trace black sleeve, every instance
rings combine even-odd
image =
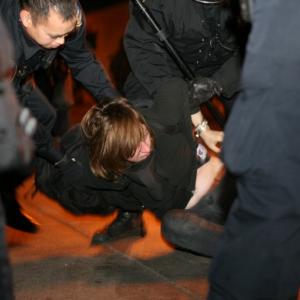
[[[242,59],[238,52],[235,52],[213,75],[210,77],[213,79],[219,84],[222,89],[222,95],[227,98],[230,98],[236,94],[240,89],[241,64]]]
[[[144,18],[145,18],[135,6],[131,6],[129,22],[128,23],[124,38],[124,46],[131,69],[138,80],[152,97],[160,86],[162,78],[182,77],[182,75],[164,48],[158,37],[148,25]],[[159,24],[162,30],[166,31],[166,17],[164,14],[164,5],[162,0],[153,0],[151,1],[146,1],[145,3],[156,20]]]
[[[166,126],[171,126],[178,125],[184,118],[188,118],[190,123],[190,112],[188,102],[188,92],[187,83],[182,79],[178,78],[169,79],[161,80],[161,85],[154,99],[154,103],[145,116],[149,119],[159,121],[160,124]]]
[[[132,182],[129,188],[132,195],[135,199],[139,199],[140,203],[146,207],[146,208],[153,209],[161,205],[160,202],[164,201],[170,197],[171,197],[175,190],[175,186],[171,185],[169,181],[167,176],[163,176],[157,172],[157,165],[156,156],[155,154],[145,162],[136,166],[134,166],[125,173]]]
[[[83,20],[83,23],[67,42],[66,42],[62,51],[60,51],[60,55],[63,57],[70,68],[75,79],[82,83],[85,88],[91,92],[94,97],[98,100],[103,96],[112,97],[119,95],[117,91],[113,87],[106,74],[101,64],[96,59],[94,55],[91,50],[87,46],[85,36],[85,23]]]

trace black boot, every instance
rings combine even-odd
[[[209,221],[203,218],[193,211],[191,210],[175,209],[168,212],[164,217],[162,221],[161,231],[165,239],[179,249],[187,250],[199,254],[211,257],[214,256],[216,248],[216,244],[223,230],[223,226]]]
[[[132,212],[124,211],[120,210],[118,213],[117,218],[107,227],[103,230],[96,232],[93,236],[91,243],[93,245],[102,244],[108,242],[114,241],[120,239],[134,236],[143,237],[145,234],[143,226],[142,218],[141,217],[141,213]]]
[[[163,218],[161,228],[163,236],[171,243],[180,248],[211,257],[215,254],[217,242],[223,230],[224,223],[233,200],[236,196],[235,179],[229,175],[225,175],[218,186],[212,191],[202,198],[196,206],[187,210],[179,209],[169,211]]]
[[[4,191],[6,192],[1,192],[1,196],[3,203],[4,210],[6,219],[6,225],[7,225],[15,229],[29,233],[36,233],[39,229],[38,223],[31,217],[28,214],[24,213],[15,196],[15,192],[13,191]]]

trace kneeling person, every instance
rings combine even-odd
[[[145,208],[151,210],[160,218],[164,216],[166,212],[174,208],[181,209],[195,205],[209,190],[216,177],[222,169],[223,165],[218,158],[212,157],[204,164],[197,159],[196,152],[197,144],[192,135],[191,116],[196,112],[191,109],[189,102],[187,85],[182,79],[172,79],[163,83],[151,108],[137,110],[130,105],[127,100],[121,98],[104,100],[99,104],[91,108],[82,120],[81,127],[77,129],[77,134],[80,138],[76,159],[82,164],[83,170],[82,179],[74,183],[74,187],[63,193],[58,192],[54,197],[66,206],[75,205],[79,212],[96,212],[95,208],[117,208],[127,212],[140,212]],[[107,229],[112,233],[117,225],[132,227],[132,223],[128,226],[128,217],[120,217]],[[74,195],[80,187],[85,191],[88,201]],[[96,233],[93,239],[94,243],[102,242],[102,233]],[[74,138],[66,149],[74,149]],[[208,230],[209,234],[215,234],[214,230]],[[73,198],[65,197],[72,192]]]

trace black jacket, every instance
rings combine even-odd
[[[187,87],[184,81],[180,79],[173,79],[163,84],[157,94],[153,106],[143,112],[144,116],[154,132],[155,140],[155,149],[150,157],[128,169],[118,182],[114,183],[94,176],[90,170],[88,154],[88,146],[79,127],[69,131],[63,138],[62,143],[69,157],[75,157],[82,165],[81,175],[72,183],[72,187],[67,186],[64,192],[63,177],[57,176],[57,170],[53,167],[48,175],[39,174],[44,172],[46,162],[38,168],[38,180],[46,178],[46,182],[40,184],[45,187],[44,193],[52,187],[54,191],[50,196],[56,199],[65,207],[76,213],[98,213],[102,211],[106,212],[108,207],[118,207],[127,210],[141,210],[145,208],[150,209],[160,217],[171,208],[184,208],[192,195],[194,187],[198,164],[196,158],[196,145],[192,137],[192,133],[187,93]]]
[[[85,39],[85,23],[84,19],[81,26],[67,39],[65,44],[57,49],[45,49],[41,47],[28,37],[24,31],[19,16],[20,8],[17,0],[1,0],[0,5],[0,13],[9,31],[15,46],[15,60],[16,74],[14,80],[17,93],[21,96],[21,89],[28,76],[36,70],[40,68],[47,68],[52,62],[56,55],[61,55],[70,68],[75,79],[82,83],[84,87],[88,89],[97,100],[102,96],[112,96],[117,94],[107,79],[102,66],[98,63],[93,54],[87,47]]]
[[[228,8],[211,5],[204,5],[191,0],[147,0],[143,3],[150,11],[172,44],[189,67],[196,75],[213,78],[218,81],[224,89],[225,96],[229,98],[238,91],[239,82],[240,62],[239,49],[231,22],[232,17]],[[131,6],[130,17],[124,39],[124,46],[132,71],[125,86],[125,94],[130,98],[138,82],[145,89],[149,96],[153,97],[161,83],[161,78],[184,77],[180,70],[165,49],[164,45],[154,33],[142,14],[135,6]]]
[[[195,185],[196,172],[198,165],[196,158],[196,144],[192,136],[192,131],[188,99],[187,94],[187,86],[182,79],[172,79],[163,81],[154,99],[154,103],[152,107],[144,110],[143,114],[154,132],[155,140],[155,148],[152,155],[146,160],[131,167],[124,175],[137,185],[132,187],[132,194],[137,196],[143,203],[144,207],[150,209],[160,216],[170,209],[175,208],[185,208],[189,199],[191,198]]]

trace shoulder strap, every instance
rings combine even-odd
[[[14,77],[13,82],[16,88],[17,86],[31,74],[35,71],[40,67],[44,68],[44,69],[48,68],[53,61],[55,57],[57,54],[57,49],[47,51],[41,50],[37,51],[34,55],[27,60],[25,62],[18,66]]]

